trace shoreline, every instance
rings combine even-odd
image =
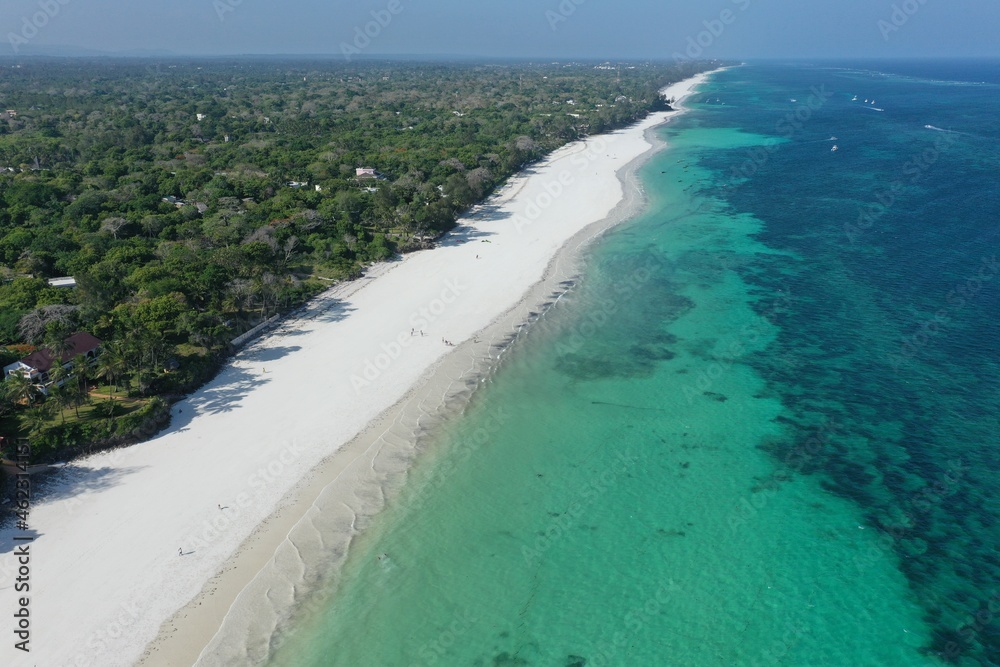
[[[444,394],[433,418],[439,424],[453,418],[469,404],[479,384],[498,370],[503,356],[518,340],[522,332],[562,296],[573,288],[587,252],[602,235],[641,213],[646,204],[645,193],[635,179],[637,172],[667,144],[656,133],[661,127],[688,110],[680,105],[658,122],[642,121],[644,138],[650,148],[616,171],[614,176],[622,187],[623,197],[609,215],[584,227],[558,250],[547,265],[542,279],[526,293],[518,304],[458,348],[439,366],[431,370],[404,400],[390,408],[364,432],[318,467],[316,477],[296,493],[288,513],[295,521],[276,512],[261,525],[261,542],[234,556],[233,568],[212,579],[198,598],[181,611],[183,619],[171,619],[170,626],[177,640],[169,640],[167,625],[144,656],[142,667],[154,667],[181,664],[214,665],[233,660],[257,662],[266,658],[275,632],[280,647],[282,622],[276,618],[270,634],[261,637],[257,651],[238,652],[243,646],[227,644],[227,640],[253,636],[245,617],[253,615],[244,607],[235,623],[230,615],[241,602],[241,597],[271,593],[276,581],[291,587],[303,584],[289,579],[276,563],[279,547],[296,541],[295,533],[323,503],[323,513],[349,503],[349,489],[331,489],[352,464],[371,461],[371,450],[380,444],[387,446],[395,428],[406,423],[413,406],[435,391],[432,384],[465,385]],[[339,578],[354,541],[366,531],[362,528],[348,535],[335,563],[327,563],[328,577]],[[314,598],[315,590],[304,593],[310,612],[322,607],[326,597]],[[204,603],[219,595],[233,604],[220,616],[221,604],[206,609]],[[721,68],[696,76],[686,97]],[[391,489],[378,508],[370,508],[369,520],[377,516],[397,489]],[[416,440],[433,436],[433,426],[410,436]],[[238,573],[242,564],[248,573],[257,570],[250,580]],[[181,654],[185,646],[204,646],[197,655],[190,649]],[[375,484],[374,479],[354,480],[354,485]],[[329,579],[325,577],[313,587],[329,587]],[[472,362],[463,372],[460,360]],[[411,446],[417,454],[422,450],[415,441]],[[166,661],[155,659],[161,650]],[[255,612],[274,611],[257,607]],[[498,346],[492,343],[505,338]]]
[[[50,664],[135,664],[190,665],[203,654],[202,664],[223,664],[222,652],[241,660],[262,660],[283,611],[295,604],[295,592],[314,583],[300,579],[310,554],[332,535],[315,527],[320,520],[340,528],[336,570],[352,543],[400,485],[419,450],[418,439],[467,404],[470,396],[539,308],[568,289],[558,283],[576,274],[583,250],[595,238],[641,209],[643,199],[631,176],[660,147],[653,130],[685,110],[682,106],[671,112],[661,112],[628,129],[566,146],[512,180],[460,224],[439,248],[373,267],[363,279],[333,288],[309,306],[303,317],[287,322],[237,355],[216,381],[174,407],[172,428],[148,443],[94,457],[61,473],[63,488],[38,506],[40,533],[57,533],[63,541],[44,546],[51,564],[76,591],[37,598],[39,653],[65,641]],[[572,222],[553,222],[554,212],[537,218],[496,215],[505,206],[543,201],[537,194],[542,176],[572,159],[611,162],[622,193],[609,212],[563,238]],[[456,305],[428,323],[429,335],[407,343],[404,327],[376,308],[398,302],[429,305],[431,315],[449,291],[472,293],[476,300],[451,293]],[[488,245],[471,261],[472,242],[510,243],[500,269],[513,272],[517,295],[477,276],[490,259]],[[647,146],[622,164],[588,153],[598,141],[601,153],[636,139]],[[329,404],[350,393],[343,385],[350,375],[355,401],[365,408],[330,423]],[[449,283],[450,265],[439,260],[445,248],[472,272]],[[205,489],[223,466],[233,469],[226,488]],[[247,611],[256,586],[265,588],[272,603]],[[348,361],[329,348],[354,349],[363,342],[370,345]],[[432,346],[441,332],[461,344],[444,350]],[[306,361],[319,368],[338,358],[341,371],[309,371]],[[707,79],[707,73],[677,84],[687,92]],[[507,303],[499,317],[484,311],[481,303]],[[169,560],[163,553],[180,535],[191,545],[182,544]],[[107,537],[93,534],[109,522],[122,529]],[[72,575],[89,565],[101,565],[85,581]],[[533,257],[519,258],[517,243],[532,244]],[[539,256],[549,257],[540,279],[537,275]],[[273,402],[283,397],[288,403],[279,411]],[[145,509],[155,510],[152,517],[137,517]],[[252,416],[246,425],[233,414]],[[4,553],[0,568],[12,560]],[[51,553],[68,545],[65,555]]]

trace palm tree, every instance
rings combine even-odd
[[[77,419],[79,419],[79,407],[89,401],[88,381],[91,374],[91,367],[88,358],[83,354],[75,356],[72,360],[69,376],[77,381],[71,383],[67,382],[63,387],[66,391],[68,405],[72,405]]]
[[[75,414],[78,420],[80,418],[79,409],[82,405],[90,404],[91,400],[90,395],[86,388],[82,388],[78,385],[74,385],[73,388],[71,399]]]
[[[67,380],[70,376],[70,371],[61,364],[57,363],[53,363],[47,373],[49,382],[53,385],[57,385]]]
[[[46,404],[53,404],[58,407],[61,419],[61,423],[65,425],[65,409],[74,404],[75,387],[70,383],[59,385],[54,383],[49,390],[49,400]]]
[[[89,379],[91,378],[92,370],[89,359],[85,355],[79,354],[72,359],[72,374],[76,377],[78,386],[81,394],[87,394],[87,388]]]
[[[60,364],[56,363],[52,367],[48,372],[49,382],[48,393],[55,403],[61,409],[62,423],[65,423],[65,415],[63,409],[70,406],[72,401],[72,386],[66,382],[70,377],[69,371]]]
[[[150,355],[150,364],[149,368],[151,377],[155,377],[162,368],[163,364],[163,358],[169,353],[169,347],[163,334],[150,332],[144,342]]]
[[[95,373],[97,377],[106,379],[111,389],[111,398],[114,399],[114,392],[117,387],[117,381],[125,367],[125,360],[119,348],[108,346],[101,354],[98,358]]]
[[[121,350],[127,371],[126,374],[126,387],[131,390],[131,381],[134,377],[141,387],[141,378],[144,348],[145,330],[138,326],[130,328],[126,341],[122,345]]]
[[[5,393],[9,399],[16,403],[26,402],[31,406],[37,394],[37,389],[32,381],[27,377],[20,373],[13,373],[8,376],[4,382],[4,389]]]
[[[131,392],[132,381],[135,380],[136,384],[140,391],[142,386],[143,369],[143,365],[146,347],[145,348],[144,332],[140,330],[131,331],[125,346],[124,350],[127,367],[127,387]]]
[[[136,375],[139,390],[141,395],[146,395],[151,383],[156,376],[158,360],[168,351],[168,347],[162,334],[145,329],[139,332],[132,341],[133,349],[136,356]]]
[[[67,341],[65,334],[65,330],[61,327],[53,327],[46,341],[45,347],[50,351],[53,361],[53,366],[59,365],[60,367],[64,362],[63,357],[73,350]]]
[[[52,405],[47,402],[31,408],[24,413],[24,419],[31,435],[39,435],[44,429],[52,417]]]

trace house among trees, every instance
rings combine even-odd
[[[77,287],[77,280],[73,277],[61,277],[47,280],[50,287],[61,288],[73,288]]]
[[[49,348],[41,348],[17,362],[3,368],[4,378],[14,374],[20,374],[32,381],[40,392],[47,395],[50,386],[49,373],[55,363],[55,355]],[[97,360],[103,342],[87,332],[79,332],[65,339],[61,356],[61,365],[65,368],[70,368],[75,357],[82,355],[92,364]]]
[[[374,168],[369,168],[356,168],[356,178],[360,180],[373,179],[378,179],[379,176],[377,172]]]

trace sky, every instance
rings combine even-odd
[[[131,54],[219,55],[234,54],[329,54],[348,57],[387,55],[443,55],[480,57],[634,59],[688,59],[961,57],[1000,56],[1000,2],[989,0],[490,0],[209,0],[1,0],[0,5],[0,54],[64,53],[85,50]]]

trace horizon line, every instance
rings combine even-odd
[[[734,56],[678,60],[675,56],[565,55],[490,55],[431,53],[378,53],[362,54],[347,58],[341,53],[225,53],[221,54],[108,52],[95,51],[91,53],[30,53],[26,54],[0,53],[0,60],[61,59],[85,60],[90,59],[119,59],[142,60],[160,59],[201,60],[233,59],[342,60],[346,62],[363,61],[431,61],[440,60],[485,62],[494,61],[527,62],[549,61],[554,62],[648,62],[659,63],[678,62],[778,62],[796,60],[805,62],[826,61],[973,60],[1000,60],[1000,53],[985,55],[887,55],[857,56],[848,55],[802,56]],[[53,47],[57,49],[72,49],[89,50],[82,47]]]

